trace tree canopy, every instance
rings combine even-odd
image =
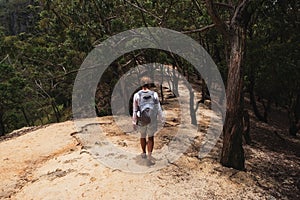
[[[218,66],[228,90],[235,87],[236,82],[230,82],[230,73],[241,74],[240,80],[245,82],[241,86],[241,100],[249,94],[252,106],[258,119],[268,123],[268,114],[271,104],[285,108],[289,112],[290,132],[294,136],[300,129],[300,118],[299,19],[299,1],[270,0],[252,1],[212,1],[188,0],[178,1],[148,0],[144,1],[136,0],[75,0],[71,1],[53,0],[0,0],[0,19],[1,23],[0,36],[0,136],[24,126],[30,126],[62,121],[71,118],[71,93],[77,71],[88,53],[97,45],[112,35],[131,29],[141,27],[162,27],[172,29],[189,35],[205,48]],[[120,76],[137,63],[158,61],[175,65],[187,76],[193,74],[198,76],[190,65],[176,55],[172,55],[167,52],[160,52],[148,50],[133,52],[124,56],[115,61],[107,72],[107,80],[103,80],[108,88],[112,87]],[[240,50],[244,58],[240,64],[241,71],[231,71],[237,68],[230,64],[233,55],[232,46],[234,38],[228,39],[242,30],[244,32],[238,38],[244,38],[245,44]],[[111,113],[108,103],[109,94],[99,94],[95,103],[96,107],[101,103],[100,115],[106,115]],[[263,105],[263,109],[257,106],[258,99]],[[238,113],[242,116],[243,107],[240,107]],[[242,105],[242,101],[233,103]]]

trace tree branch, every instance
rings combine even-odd
[[[181,33],[185,34],[189,34],[203,32],[208,30],[216,26],[214,25],[216,24],[213,24],[206,26],[199,29],[196,29],[188,31],[182,31]]]
[[[110,35],[112,35],[111,30],[109,26],[109,20],[106,20],[102,13],[101,12],[101,8],[100,10],[99,6],[95,0],[93,0],[93,2],[96,8],[97,12],[97,14],[96,12],[98,18],[104,27],[105,28],[105,32]]]
[[[148,27],[145,16],[144,15],[144,11],[140,10],[143,22],[146,28],[147,27]],[[139,8],[141,8],[141,7],[138,1],[136,0],[136,3]],[[142,9],[146,10],[143,8],[142,8]]]
[[[113,16],[105,18],[105,21],[110,21],[117,18],[117,16]]]
[[[167,18],[168,14],[172,7],[174,2],[172,1],[174,0],[171,0],[171,1],[168,8],[165,10],[163,16],[161,17],[161,21],[159,22],[159,26],[163,26],[166,18]]]
[[[231,20],[230,25],[237,23],[239,19],[238,18],[242,16],[240,15],[243,15],[246,10],[247,5],[250,3],[250,0],[241,0],[243,1],[238,1],[240,2],[236,8],[233,16]]]
[[[228,26],[220,17],[215,9],[214,4],[212,0],[205,0],[205,2],[208,13],[212,19],[212,20],[219,31],[220,31],[227,39],[229,35]]]
[[[194,5],[195,5],[196,8],[199,14],[202,14],[202,11],[197,0],[192,0]]]
[[[131,59],[124,64],[120,66],[123,68],[124,68],[136,61],[138,57],[144,53],[144,50],[141,51],[141,52],[136,55],[134,54],[130,54],[132,55],[132,59]]]
[[[66,20],[61,19],[60,15],[56,12],[54,8],[52,9],[51,10],[63,25],[67,28],[68,26],[66,22],[64,21]]]
[[[142,11],[143,12],[148,14],[152,16],[158,20],[161,21],[161,18],[148,11],[143,8],[139,7],[139,6],[134,4],[127,0],[125,0],[123,1],[134,7]]]
[[[232,0],[227,0],[227,4],[231,5],[232,7],[233,5],[233,4]]]
[[[0,61],[0,65],[1,64],[7,60],[8,60],[8,61],[11,66],[11,62],[9,54],[7,54],[4,59]]]
[[[212,3],[216,6],[221,7],[229,9],[234,9],[234,7],[232,5],[224,3],[218,2],[214,2],[216,3]]]

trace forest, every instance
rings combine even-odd
[[[223,146],[221,164],[241,170],[245,167],[242,143],[244,120],[247,115],[244,106],[244,98],[247,97],[257,120],[268,123],[270,110],[275,107],[281,108],[287,113],[289,126],[287,134],[295,138],[300,129],[300,108],[299,21],[299,1],[293,0],[222,0],[218,1],[208,0],[166,0],[112,0],[74,0],[70,1],[54,0],[0,0],[0,9],[0,135],[2,136],[16,129],[27,126],[35,126],[64,121],[72,118],[72,90],[77,71],[91,50],[109,37],[127,30],[142,27],[159,27],[171,29],[190,36],[201,45],[211,55],[221,74],[226,88],[227,102],[227,111],[223,133]],[[111,90],[122,75],[135,65],[153,62],[168,64],[177,67],[186,77],[199,76],[192,66],[178,56],[162,51],[157,51],[151,49],[131,52],[122,56],[111,64],[97,91],[95,106],[98,116],[111,115],[110,100]]]

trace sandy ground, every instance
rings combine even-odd
[[[93,148],[101,143],[100,138],[104,137],[118,147],[130,152],[134,155],[139,156],[140,150],[138,136],[131,132],[121,131],[112,117],[95,118],[92,123],[85,127],[102,126],[103,134],[90,139],[75,127],[74,121],[70,121],[34,128],[18,130],[5,139],[0,137],[0,199],[36,200],[41,199],[125,199],[262,199],[300,199],[300,193],[300,146],[299,138],[292,138],[287,135],[285,130],[275,125],[265,124],[255,121],[251,112],[251,131],[253,142],[250,146],[245,144],[246,171],[239,171],[224,167],[219,164],[221,146],[221,138],[211,152],[205,158],[199,159],[197,155],[201,144],[201,136],[207,129],[213,113],[203,105],[200,109],[200,120],[197,134],[186,152],[176,161],[156,170],[146,170],[152,167],[133,159],[128,161],[142,166],[146,173],[125,172],[116,168],[107,167],[103,164],[103,160],[91,153]],[[163,105],[167,112],[167,122],[161,132],[155,136],[156,143],[153,156],[156,157],[158,153],[172,138],[184,116],[178,117],[180,110],[176,104],[176,99],[169,98],[169,104]],[[282,118],[276,121],[282,124]]]
[[[180,159],[164,168],[148,173],[128,173],[106,167],[89,153],[82,145],[78,139],[73,122],[69,121],[62,123],[49,125],[27,133],[18,137],[14,137],[0,142],[0,157],[1,161],[0,174],[0,199],[105,199],[295,199],[299,198],[299,192],[297,180],[299,176],[299,156],[292,158],[280,152],[273,152],[255,147],[245,146],[248,171],[242,172],[223,167],[218,163],[220,148],[220,142],[206,158],[200,159],[196,158],[193,148],[189,149]],[[128,146],[133,145],[133,149],[138,147],[138,138],[125,134],[112,136],[112,128],[109,134],[113,141],[125,141]],[[99,123],[106,125],[111,124],[113,118],[107,117],[98,119]],[[284,171],[283,164],[287,165],[291,171]],[[278,174],[280,179],[276,181]],[[275,175],[272,178],[272,171]]]
[[[251,177],[247,173],[221,167],[214,159],[207,158],[202,160],[184,155],[177,162],[157,171],[150,173],[127,173],[107,168],[78,145],[78,141],[73,137],[75,128],[73,122],[69,121],[64,123],[54,124],[37,130],[18,137],[0,143],[1,149],[0,155],[1,161],[1,167],[0,174],[1,178],[0,189],[1,189],[0,198],[4,199],[8,198],[13,199],[184,199],[265,199],[271,197],[261,189],[257,187]],[[103,119],[107,122],[108,118]]]

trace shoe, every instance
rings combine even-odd
[[[152,161],[155,162],[156,160],[152,155],[149,155],[148,154],[147,159]]]
[[[155,161],[151,160],[152,159],[147,159],[147,165],[150,166],[155,165]]]
[[[147,157],[146,153],[142,153],[141,156],[143,159],[146,159]]]

